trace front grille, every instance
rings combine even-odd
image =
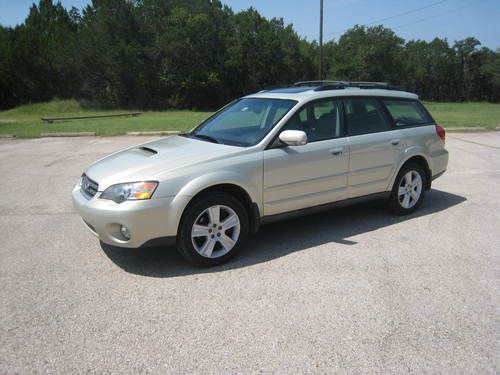
[[[81,189],[87,194],[92,197],[98,192],[98,184],[87,176],[86,174],[83,174],[81,180]]]

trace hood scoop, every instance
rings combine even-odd
[[[130,150],[139,153],[145,156],[152,156],[158,153],[157,151],[151,148],[145,146],[141,146]]]

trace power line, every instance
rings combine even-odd
[[[470,6],[475,5],[479,2],[483,2],[486,0],[475,0],[471,2],[464,5],[460,7],[449,10],[436,15],[424,18],[404,24],[393,27],[390,28],[392,29],[396,29],[401,28],[412,25],[427,21],[433,19],[455,12]]]
[[[418,8],[411,10],[395,15],[385,18],[370,22],[365,24],[367,26],[375,24],[379,24],[379,23],[402,16],[417,12],[426,9],[443,3],[449,0],[442,0],[434,3],[429,4],[429,5]]]
[[[319,41],[319,80],[323,80],[323,0],[320,0],[320,20]]]
[[[410,14],[429,8],[443,3],[449,0],[441,0],[436,2],[435,2],[422,7],[417,8],[413,9],[397,14],[388,17],[362,24],[366,26],[377,24],[391,19],[392,19]],[[350,28],[342,30],[336,31],[327,35],[327,36],[331,36],[336,34],[345,33],[343,32],[350,30],[348,29]]]

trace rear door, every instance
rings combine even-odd
[[[348,149],[348,142],[344,135],[342,123],[342,115],[341,100],[329,98],[312,102],[307,104],[297,111],[281,130],[302,130],[307,134],[308,144],[300,146],[284,146],[272,147],[264,151],[264,187],[263,191],[264,215],[271,215],[318,205],[347,198],[347,178],[349,154]]]
[[[369,97],[352,97],[343,99],[346,126],[349,137],[350,154],[348,184],[348,197],[352,198],[386,191],[390,179],[396,168],[403,145],[401,132],[393,127],[390,119],[378,99]]]

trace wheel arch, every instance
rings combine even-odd
[[[399,168],[395,172],[391,182],[390,188],[392,189],[393,185],[397,176],[403,167],[410,163],[417,163],[423,168],[426,175],[426,184],[425,189],[428,190],[431,188],[432,179],[432,175],[428,159],[424,155],[420,154],[416,154],[409,156],[401,162]]]
[[[233,183],[220,183],[212,185],[201,190],[191,198],[189,202],[184,209],[182,216],[183,216],[190,204],[191,204],[202,195],[212,192],[223,192],[232,196],[238,200],[244,207],[247,212],[249,220],[250,230],[251,233],[256,233],[260,224],[260,211],[258,205],[254,203],[249,193],[241,186]]]
[[[260,208],[255,198],[258,193],[246,186],[240,181],[233,178],[230,179],[226,178],[211,178],[208,180],[201,176],[184,187],[174,199],[174,205],[177,209],[178,214],[176,215],[178,219],[175,225],[177,232],[186,212],[190,205],[202,195],[217,191],[226,193],[234,197],[240,201],[247,212],[249,220],[250,232],[256,233],[260,225]]]

